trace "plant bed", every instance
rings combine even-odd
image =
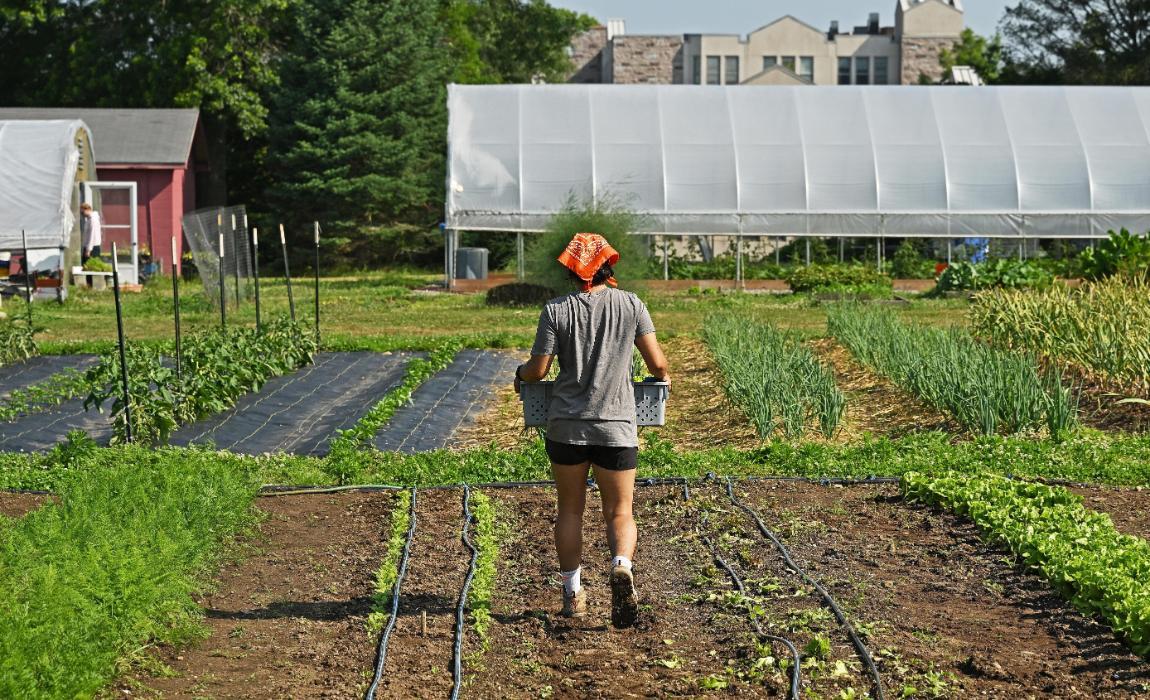
[[[50,501],[52,497],[42,494],[8,492],[0,491],[0,516],[11,518],[20,518]],[[4,526],[3,521],[0,517],[0,527]]]
[[[1142,487],[1132,488],[1097,488],[1071,487],[1067,489],[1083,497],[1085,507],[1108,514],[1119,532],[1150,540],[1150,491]]]
[[[257,534],[247,540],[244,558],[226,564],[217,576],[213,590],[197,601],[206,609],[206,636],[189,647],[163,647],[149,652],[148,660],[114,685],[120,693],[149,696],[238,698],[259,697],[360,697],[366,687],[365,674],[374,657],[374,643],[366,628],[373,587],[373,572],[385,555],[388,514],[395,496],[386,493],[288,496],[260,499],[257,504],[266,517]],[[143,672],[148,668],[160,671],[159,678]]]

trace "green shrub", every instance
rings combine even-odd
[[[224,542],[251,522],[250,508],[256,487],[234,464],[206,451],[156,451],[134,446],[99,465],[77,470],[59,485],[58,500],[13,522],[0,517],[0,600],[4,600],[3,632],[0,636],[0,698],[89,698],[121,671],[118,660],[154,642],[179,643],[198,635],[200,612],[193,598]]]
[[[923,241],[918,239],[906,238],[899,245],[892,259],[891,272],[893,277],[901,279],[929,279],[934,277],[934,261],[926,258],[923,253]]]
[[[544,233],[530,235],[525,250],[525,268],[527,279],[532,283],[555,290],[558,295],[574,290],[566,268],[556,260],[576,233],[597,233],[605,237],[621,256],[615,271],[622,287],[634,288],[634,280],[643,278],[649,265],[646,237],[629,234],[640,228],[641,217],[611,197],[602,197],[593,203],[570,197],[561,210],[552,216]]]
[[[936,292],[955,291],[971,291],[998,287],[1007,288],[1046,288],[1054,282],[1054,275],[1041,265],[1028,261],[1022,261],[998,258],[978,263],[960,262],[950,264],[937,279]]]
[[[1139,236],[1132,235],[1128,230],[1123,229],[1117,233],[1110,231],[1108,239],[1093,248],[1085,248],[1078,257],[1078,263],[1083,275],[1089,279],[1099,279],[1115,275],[1121,275],[1150,281],[1150,234]]]
[[[111,264],[98,257],[90,257],[84,264],[82,269],[87,272],[112,272],[112,268]]]
[[[526,283],[511,283],[493,287],[487,291],[485,301],[488,306],[531,307],[539,307],[557,295],[554,289],[536,284]]]
[[[811,264],[813,265],[793,268],[786,274],[785,280],[794,292],[837,293],[848,295],[875,296],[889,296],[892,288],[892,278],[866,265],[846,264]]]
[[[39,353],[34,337],[34,328],[26,319],[18,318],[7,320],[0,320],[0,366],[5,366],[25,360]]]

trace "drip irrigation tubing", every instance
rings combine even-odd
[[[759,639],[778,643],[786,647],[792,655],[792,664],[789,696],[790,700],[801,700],[801,656],[794,644],[788,639],[767,633],[753,615],[749,615],[749,619]],[[717,547],[708,535],[701,533],[703,542],[709,547],[714,563],[726,572],[736,590],[745,597],[746,593],[745,586],[735,570],[730,566],[720,554]],[[690,493],[688,484],[683,484],[683,494],[685,502],[690,500]],[[705,513],[700,520],[700,524],[705,528],[708,523]]]
[[[315,486],[268,484],[260,487],[259,495],[264,497],[277,496],[325,494],[351,491],[364,492],[397,491],[406,490],[411,486],[380,484],[371,484],[332,486]],[[843,477],[822,478],[818,477],[754,476],[738,479],[742,483],[771,482],[783,482],[804,483],[823,486],[840,485],[875,485],[900,483],[899,477],[878,477],[872,476],[863,478]],[[717,480],[713,472],[701,477],[650,477],[635,480],[636,486],[678,486]],[[487,482],[470,484],[470,488],[481,489],[506,489],[553,487],[555,481],[547,480],[517,482]],[[420,491],[462,489],[460,484],[420,486]],[[594,480],[588,479],[588,486],[595,486]]]
[[[456,610],[453,652],[453,686],[450,696],[450,700],[457,700],[462,687],[463,680],[462,659],[462,649],[464,634],[465,610],[469,591],[476,569],[479,551],[470,538],[469,534],[473,516],[470,510],[470,501],[471,491],[469,485],[463,484],[463,524],[461,534],[461,540],[471,553],[469,567],[460,593]]]
[[[385,666],[389,640],[396,624],[400,598],[401,587],[406,574],[416,526],[416,511],[417,489],[411,488],[411,494],[409,512],[409,524],[398,572],[391,593],[391,607],[388,622],[380,637],[372,682],[365,695],[365,700],[374,700],[376,691],[381,680]]]
[[[789,550],[777,535],[770,530],[755,510],[742,502],[734,495],[733,480],[729,478],[726,481],[726,491],[731,503],[745,512],[755,523],[760,533],[773,543],[786,564],[819,593],[827,607],[831,609],[837,619],[847,633],[859,657],[871,678],[874,689],[875,700],[884,700],[885,696],[879,672],[868,649],[849,620],[829,592],[793,560]]]

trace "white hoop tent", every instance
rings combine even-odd
[[[449,169],[446,228],[453,230],[538,231],[571,194],[620,197],[645,216],[651,228],[637,233],[853,236],[1094,238],[1112,229],[1150,230],[1150,88],[1084,87],[843,87],[554,86],[450,86]]]
[[[22,231],[26,236],[32,265],[37,269],[66,270],[64,259],[70,249],[78,249],[77,209],[79,204],[78,183],[95,178],[91,135],[85,124],[78,120],[49,120],[45,121],[0,121],[0,251],[21,252],[23,247]]]

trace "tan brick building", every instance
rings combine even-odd
[[[894,26],[881,26],[878,13],[871,13],[866,24],[842,33],[836,21],[824,32],[789,15],[763,26],[747,35],[697,34],[655,36],[626,34],[622,20],[615,20],[575,37],[570,50],[573,66],[570,81],[579,83],[734,84],[775,85],[802,84],[916,84],[922,81],[937,82],[943,76],[938,58],[939,50],[955,44],[964,28],[962,0],[897,0]]]

